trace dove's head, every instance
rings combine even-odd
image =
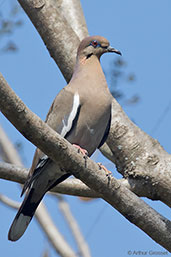
[[[121,55],[121,52],[118,50],[110,46],[109,41],[105,38],[101,36],[89,36],[91,37],[86,37],[86,38],[82,40],[78,48],[77,57],[83,57],[87,59],[92,57],[93,55],[98,57],[99,58],[100,58],[102,54],[106,53],[111,52]]]

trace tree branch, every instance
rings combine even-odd
[[[65,257],[71,256],[72,257],[76,257],[76,256],[72,250],[70,249],[68,245],[63,238],[50,217],[44,204],[41,202],[37,210],[36,211],[37,220],[43,230],[56,251],[56,252],[60,254],[60,256]],[[18,209],[20,207],[20,203],[17,202],[12,200],[9,198],[1,194],[0,195],[0,202],[1,202],[5,205],[10,207],[14,209]]]
[[[153,200],[160,200],[166,204],[171,208],[171,155],[167,153],[159,143],[159,142],[148,135],[135,125],[126,115],[123,111],[119,104],[113,98],[112,118],[112,122],[109,136],[107,140],[107,147],[103,146],[102,149],[104,155],[105,155],[116,164],[117,169],[128,181],[133,191],[138,195],[144,196],[149,198]]]
[[[115,208],[131,222],[137,226],[150,236],[150,237],[169,251],[171,251],[171,222],[159,214],[145,203],[113,177],[107,177],[104,170],[99,171],[99,166],[87,157],[86,161],[81,154],[77,153],[76,149],[67,141],[59,135],[46,124],[37,116],[31,112],[15,94],[5,81],[2,75],[0,75],[0,96],[1,94],[0,109],[2,112],[8,119],[23,135],[57,163],[67,172],[71,172],[76,177],[80,179],[88,186],[102,196],[102,198]]]
[[[43,215],[39,215],[39,217],[38,221],[41,227],[46,234],[50,242],[51,242],[55,249],[57,253],[59,253],[60,256],[66,257],[70,256],[72,257],[76,257],[76,255],[74,252],[63,237],[55,225],[48,212],[44,204],[40,203],[40,204],[37,210],[36,211],[36,216],[39,212],[40,213]]]
[[[0,125],[0,150],[1,148],[0,152],[3,160],[9,163],[12,163],[19,166],[22,166],[22,162],[16,150],[11,142],[4,131]]]
[[[80,41],[78,37],[69,24],[63,15],[63,13],[58,10],[54,4],[54,0],[32,0],[34,1],[26,0],[18,0],[18,1],[25,11],[37,30],[44,42],[51,56],[54,60],[58,66],[66,80],[69,81],[71,78],[73,71],[75,62],[76,50],[78,46]],[[72,49],[72,55],[69,50]]]
[[[42,201],[41,203],[36,211],[35,216],[38,222],[54,248],[57,253],[60,253],[61,256],[66,257],[71,255],[71,256],[75,257],[75,254],[65,240],[56,227],[51,218]],[[24,174],[24,181],[25,181],[27,174],[26,169],[22,168],[23,167],[22,162],[16,150],[11,142],[1,127],[0,128],[0,145],[1,151],[3,155],[8,162],[16,164],[20,166],[19,170],[22,172],[20,172],[22,179]],[[19,208],[19,204],[5,196],[1,195],[0,196],[0,201],[9,206],[13,208]],[[7,178],[9,174],[11,177],[15,176],[13,170],[14,165],[8,164],[5,165],[5,163],[1,162],[3,168],[4,166],[3,172]],[[10,174],[5,173],[6,169],[5,171],[6,166],[12,166],[12,171],[11,169]],[[17,171],[14,168],[15,172]]]
[[[88,36],[88,32],[85,19],[84,17],[83,10],[82,11],[80,0],[57,0],[59,1],[54,0],[54,4],[56,4],[56,7],[63,16],[63,19],[66,19],[68,23],[68,27],[69,25],[77,35],[80,41],[87,36]]]
[[[159,143],[141,130],[133,123],[129,119],[123,111],[119,104],[113,98],[112,115],[112,123],[109,136],[106,144],[101,149],[102,153],[108,158],[116,164],[117,169],[127,180],[132,191],[133,191],[138,195],[145,196],[153,200],[160,200],[171,207],[171,156],[161,147]],[[21,5],[37,29],[55,62],[58,64],[61,71],[67,81],[71,78],[75,61],[76,50],[80,41],[76,35],[78,31],[76,23],[72,22],[69,25],[69,16],[64,14],[68,13],[69,6],[66,8],[66,0],[63,6],[60,4],[54,6],[53,0],[36,0],[32,1],[28,0],[18,0]],[[81,26],[85,27],[83,13],[75,12],[75,19],[83,22]],[[85,30],[83,35],[86,35]]]
[[[50,190],[51,193],[57,193],[70,195],[75,196],[93,198],[98,198],[102,196],[98,194],[98,193],[91,189],[83,183],[78,179],[74,178],[70,178],[60,183],[60,184]],[[24,184],[27,178],[28,174],[28,169],[20,167],[21,166],[13,165],[8,163],[0,162],[0,178],[22,184]],[[127,180],[128,179],[118,179],[119,183],[126,187],[133,192],[133,187],[130,187],[130,185]],[[138,196],[142,196],[144,195],[140,195]]]
[[[171,196],[170,187],[171,183],[170,168],[171,159],[169,154],[167,154],[157,141],[151,138],[134,125],[128,118],[115,100],[113,100],[113,110],[112,124],[107,143],[102,148],[103,153],[116,164],[118,171],[123,174],[129,183],[130,188],[139,195],[143,195],[152,199],[159,199],[171,207]],[[18,0],[23,7],[35,26],[37,28],[49,51],[60,68],[67,81],[69,81],[72,74],[75,61],[75,49],[77,48],[79,41],[75,33],[71,28],[69,23],[65,22],[62,23],[63,18],[58,11],[53,8],[52,1],[38,0],[31,1],[27,0]],[[165,230],[169,227],[167,222],[163,220],[164,224],[166,225]],[[59,57],[56,49],[60,47],[60,53]],[[52,21],[51,23],[49,9],[52,16]],[[56,26],[55,23],[60,24],[60,26]],[[65,47],[62,47],[65,41]]]
[[[78,246],[79,252],[79,254],[77,255],[84,257],[90,257],[90,254],[88,246],[81,232],[77,222],[76,221],[72,214],[69,206],[67,202],[65,201],[63,196],[58,194],[58,195],[55,196],[58,198],[59,202],[59,206],[60,210],[65,218],[73,235]]]
[[[78,179],[73,179],[71,178],[61,183],[50,190],[51,192],[77,196],[86,197],[96,198],[100,197],[99,194],[92,190],[84,184]],[[28,170],[19,166],[14,165],[2,162],[0,162],[0,178],[7,180],[16,182],[22,184],[24,184],[27,178],[28,172]]]
[[[8,197],[4,195],[0,194],[0,202],[1,202],[5,205],[10,207],[14,209],[19,209],[20,205],[20,203],[11,199]]]

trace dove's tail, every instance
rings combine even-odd
[[[19,209],[10,228],[8,235],[8,239],[12,241],[16,241],[17,240],[23,235],[33,216],[39,204],[43,197],[46,192],[40,195],[40,194],[37,195],[34,188],[31,187],[27,192],[25,196],[24,200]]]

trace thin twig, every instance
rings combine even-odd
[[[64,239],[63,237],[57,229],[43,203],[42,201],[37,210],[35,216],[38,222],[41,226],[41,227],[48,238],[50,242],[53,246],[57,253],[61,253],[59,254],[64,257],[71,256],[75,257],[75,253],[73,251]],[[9,162],[19,165],[21,170],[21,174],[24,176],[24,180],[25,182],[27,171],[26,173],[20,158],[16,150],[4,131],[3,130],[1,126],[0,128],[0,145],[5,157],[8,161]],[[19,204],[10,199],[6,197],[1,195],[1,199],[0,200],[12,207],[14,208],[18,208]],[[5,170],[2,171],[5,172]]]
[[[72,214],[68,203],[65,201],[63,196],[61,195],[56,195],[59,201],[59,207],[68,224],[71,231],[76,242],[77,243],[80,254],[78,255],[85,257],[89,257],[91,256],[90,253],[88,246],[81,232],[77,222]]]
[[[0,194],[0,201],[4,204],[14,209],[18,209],[20,207],[20,203],[11,199],[8,197],[2,194]]]

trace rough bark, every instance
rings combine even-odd
[[[99,165],[95,163],[89,158],[83,158],[82,154],[77,152],[77,150],[67,141],[59,135],[46,124],[37,116],[29,110],[10,88],[4,79],[1,74],[0,79],[0,93],[1,97],[0,106],[1,111],[8,119],[23,135],[57,163],[61,168],[67,172],[71,172],[74,176],[78,178],[93,190],[100,194],[102,198],[115,208],[131,222],[140,228],[154,240],[171,252],[171,246],[170,242],[171,238],[171,222],[158,213],[150,207],[142,200],[113,177],[107,176],[103,169],[99,173]]]
[[[127,180],[132,191],[136,192],[137,195],[141,196],[145,196],[153,200],[160,200],[171,207],[171,157],[161,146],[158,141],[152,138],[140,129],[129,119],[115,99],[113,99],[112,113],[112,123],[109,136],[106,144],[101,149],[102,153],[108,158],[116,164],[117,169]],[[28,0],[18,0],[28,15],[40,34],[51,55],[59,66],[66,80],[69,81],[72,74],[75,61],[76,50],[79,43],[79,39],[76,35],[77,27],[71,22],[72,26],[64,19],[63,14],[64,12],[60,12],[52,5],[52,0],[44,1],[36,0],[32,1]],[[70,11],[70,6],[65,4],[65,14]],[[52,22],[48,19],[44,19],[49,15],[55,18]],[[54,53],[59,50],[60,51],[60,55]],[[52,23],[56,21],[56,26]],[[80,15],[79,15],[78,19],[81,20]],[[86,35],[85,30],[83,35]],[[43,4],[38,4],[40,2]]]
[[[159,142],[148,135],[135,125],[125,114],[117,102],[113,99],[113,106],[112,123],[110,133],[107,141],[107,145],[109,149],[104,145],[101,149],[106,156],[116,164],[117,169],[128,181],[133,191],[138,195],[147,197],[153,200],[160,200],[169,206],[171,206],[171,156],[163,148],[159,143]]]
[[[25,11],[34,25],[40,35],[46,46],[51,56],[57,64],[63,75],[66,80],[69,81],[72,75],[74,67],[75,61],[76,50],[78,46],[80,41],[78,37],[71,27],[68,23],[66,19],[60,11],[54,4],[53,0],[31,0],[33,1],[27,0],[20,0],[18,1]],[[68,51],[68,50],[72,49],[72,52]]]
[[[158,142],[139,129],[136,125],[131,122],[117,102],[113,99],[112,116],[112,123],[109,136],[107,142],[101,149],[106,156],[116,164],[117,169],[125,178],[124,183],[139,196],[145,196],[154,200],[159,199],[171,207],[171,173],[170,175],[171,158],[169,154],[162,148]],[[68,168],[73,174],[95,190],[101,195],[101,186],[104,190],[102,197],[118,210],[132,222],[141,228],[157,242],[164,246],[166,249],[170,250],[169,242],[170,240],[170,222],[158,214],[134,194],[127,189],[124,185],[112,177],[108,186],[105,176],[100,180],[93,172],[98,168],[94,166],[90,169],[92,163],[88,158],[87,163],[90,165],[87,170],[87,174],[85,170],[79,173],[80,170],[85,168],[81,163],[82,159],[75,155],[76,161],[72,160]],[[80,36],[77,32],[76,26],[73,21],[72,26],[64,17],[64,12],[67,13],[67,4],[61,13],[52,0],[18,0],[38,31],[51,55],[60,68],[66,80],[69,81],[73,72],[76,50],[79,43]],[[47,149],[51,149],[49,154],[51,158],[55,160],[55,156],[53,155],[53,151],[63,149],[65,154],[63,156],[64,165],[67,158],[72,157],[72,152],[68,150],[68,147],[63,139],[59,137],[60,147],[52,147],[53,142],[48,141],[45,134],[43,138],[42,146],[39,140],[35,142],[33,137],[43,137],[39,129],[39,135],[34,134],[32,130],[26,132],[24,128],[20,127],[20,131],[36,145],[38,145],[44,149],[44,144],[47,140]],[[26,114],[24,109],[18,107],[18,116]],[[36,125],[42,129],[43,123],[39,120]],[[26,125],[30,125],[33,119],[30,119]],[[17,119],[12,121],[17,123]],[[91,184],[91,179],[95,184]],[[92,172],[92,175],[88,172]]]

